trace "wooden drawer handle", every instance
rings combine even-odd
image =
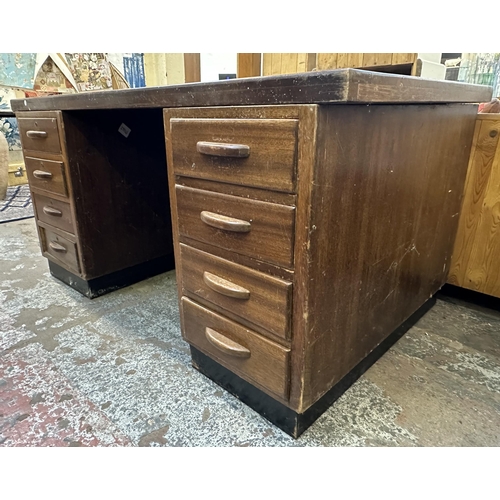
[[[52,177],[52,173],[40,170],[36,170],[33,172],[33,176],[39,179],[51,179]]]
[[[228,157],[245,158],[249,156],[250,152],[250,147],[246,145],[241,144],[237,144],[221,143],[213,142],[197,141],[197,151],[202,154],[212,156]]]
[[[54,251],[59,252],[66,253],[67,251],[66,247],[63,246],[56,242],[50,241],[52,242],[49,242],[50,249],[51,247]]]
[[[62,216],[62,212],[60,210],[53,208],[49,206],[44,206],[43,208],[43,212],[48,215],[51,216],[58,216],[58,217]]]
[[[216,228],[234,232],[243,233],[249,232],[251,230],[251,226],[250,222],[245,221],[214,213],[206,211],[202,211],[200,215],[201,219],[204,223],[208,225]]]
[[[250,295],[250,291],[242,287],[220,277],[215,275],[208,272],[204,272],[203,279],[206,285],[214,291],[226,296],[238,299],[244,300],[249,299]]]
[[[232,356],[236,357],[245,358],[249,358],[251,354],[250,350],[246,348],[226,337],[218,332],[207,327],[205,331],[206,337],[210,343],[223,352]]]
[[[27,137],[29,138],[33,138],[37,139],[42,138],[46,138],[48,135],[49,134],[45,131],[32,130],[28,130],[26,133]]]

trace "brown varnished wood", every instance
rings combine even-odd
[[[231,311],[223,308],[214,303],[207,300],[185,289],[184,296],[191,299],[195,302],[225,317],[234,321],[239,324],[252,330],[270,340],[289,349],[291,345],[291,341],[273,333],[257,324],[250,321],[245,317],[238,315]]]
[[[304,358],[309,345],[309,340],[306,334],[312,318],[310,312],[308,282],[313,286],[312,266],[315,265],[310,242],[310,234],[314,230],[311,215],[312,194],[315,181],[314,173],[318,162],[324,159],[324,152],[318,149],[317,144],[319,106],[312,105],[300,107],[298,139],[298,178],[296,227],[294,245],[295,265],[294,269],[293,312],[292,320],[293,336],[291,355],[290,407],[300,412],[304,407],[305,380],[304,367]]]
[[[293,192],[295,187],[296,146],[297,120],[255,119],[250,120],[236,119],[210,119],[174,118],[170,120],[173,149],[173,168],[178,175],[214,180],[223,182],[284,191]],[[207,155],[206,151],[200,152],[199,143],[226,143],[230,150],[235,143],[248,147],[247,156],[232,157],[221,155]],[[220,145],[219,152],[223,149]]]
[[[83,278],[92,279],[173,253],[172,235],[168,195],[162,115],[161,110],[116,110],[118,111],[64,112],[63,119],[67,149],[67,166],[68,176],[72,184],[76,220],[78,224]],[[122,123],[131,129],[129,136],[125,138],[118,130]]]
[[[240,78],[255,77],[261,75],[261,53],[237,53],[237,77]]]
[[[298,412],[306,409],[347,373],[445,283],[457,222],[457,218],[476,112],[475,105],[416,106],[377,106],[321,107],[318,122],[317,157],[312,183],[309,243],[309,276],[300,302],[306,303],[305,345],[292,343],[292,353],[298,347],[304,354],[302,367],[298,369],[303,379],[303,395]]]
[[[60,265],[66,265],[74,273],[79,275],[82,268],[81,254],[79,244],[79,228],[78,220],[75,215],[75,210],[71,180],[67,174],[66,166],[67,162],[67,153],[63,120],[61,112],[42,111],[34,113],[18,113],[17,117],[29,126],[34,123],[36,127],[46,128],[47,138],[39,143],[44,146],[37,151],[30,151],[27,147],[33,147],[28,144],[23,146],[23,153],[28,174],[32,197],[34,201],[37,193],[50,198],[49,203],[59,203],[64,210],[63,228],[72,232],[62,231],[64,237],[69,238],[72,245],[64,259],[55,261]],[[35,215],[37,219],[37,229],[43,254],[48,258],[54,260],[53,255],[45,250],[45,233],[42,229],[45,225],[38,217],[38,211],[35,203]],[[51,181],[38,179],[32,175],[37,166],[44,172],[50,172],[52,176]],[[57,223],[57,219],[50,217],[42,212],[42,216],[52,223]],[[50,226],[49,229],[57,232],[56,226]]]
[[[255,188],[251,188],[247,186],[240,186],[232,184],[222,184],[218,182],[208,181],[201,179],[191,178],[180,176],[175,176],[175,183],[179,185],[210,191],[220,192],[220,193],[268,202],[277,204],[295,206],[296,202],[296,195],[287,193],[266,190]]]
[[[183,293],[190,292],[211,302],[243,318],[266,329],[282,338],[289,339],[291,333],[292,283],[251,269],[188,246],[181,244],[181,257],[183,277]],[[243,296],[241,291],[236,298],[216,291],[207,284],[203,276],[206,272],[228,281],[247,291],[248,295]]]
[[[11,105],[15,112],[23,111],[113,109],[148,108],[174,108],[179,107],[302,104],[317,104],[359,102],[383,102],[387,103],[404,102],[486,102],[491,99],[492,91],[491,87],[444,81],[436,81],[408,76],[393,75],[350,69],[335,69],[335,70],[243,79],[237,79],[203,83],[195,83],[162,87],[118,90],[70,95],[53,96],[33,99],[12,100]]]
[[[70,204],[66,202],[58,200],[53,197],[46,196],[39,193],[32,192],[33,203],[38,220],[55,227],[74,234],[74,224]]]
[[[54,194],[58,194],[65,197],[68,197],[68,188],[66,183],[66,179],[64,163],[60,161],[53,161],[39,158],[25,157],[25,164],[29,183],[32,189],[42,190]]]
[[[19,117],[18,122],[20,137],[24,151],[36,151],[57,154],[61,154],[61,147],[58,129],[58,117],[61,113],[56,111],[51,113],[51,117],[47,116]]]
[[[500,248],[500,232],[499,228],[500,210],[500,114],[478,114],[464,191],[464,198],[460,214],[459,223],[448,280],[449,283],[500,298],[500,268],[499,264]]]
[[[459,102],[469,103],[482,102],[490,93],[490,88],[485,86],[480,87],[474,86],[467,86],[463,87],[457,82],[448,81],[446,86],[441,86],[443,82],[438,80],[425,80],[426,84],[422,86],[414,85],[407,85],[410,81],[421,80],[420,78],[408,76],[366,71],[349,70],[350,77],[347,101],[353,103],[359,102],[374,103],[381,103],[394,102],[392,96],[398,94],[397,101],[403,103],[419,103],[426,102],[433,103],[440,102],[449,103],[456,102],[452,96],[460,96]],[[440,92],[448,92],[448,98]]]
[[[184,67],[185,81],[186,83],[195,82],[201,82],[201,70],[200,53],[184,53]]]
[[[80,266],[78,254],[78,250],[76,242],[71,240],[69,235],[50,226],[42,223],[38,223],[42,253],[45,257],[66,268],[78,274],[80,270]]]
[[[185,338],[203,352],[217,360],[243,378],[252,382],[281,399],[288,399],[288,368],[289,350],[228,319],[205,308],[184,297],[181,301],[181,313],[184,319],[184,332]],[[205,334],[207,327],[214,331],[249,350],[251,355],[247,358],[240,358],[226,354],[211,343],[207,338]]]
[[[211,244],[200,241],[181,235],[179,237],[179,241],[187,245],[191,246],[233,262],[237,263],[270,275],[278,277],[285,280],[293,280],[294,272],[293,270],[277,266],[267,262],[260,261],[245,255],[238,254],[229,250],[215,246]],[[178,258],[176,262],[180,262]]]
[[[294,208],[205,191],[180,186],[176,186],[176,191],[179,231],[182,235],[264,261],[290,268],[293,264],[293,239],[295,212]],[[229,231],[213,228],[202,221],[200,214],[205,211],[245,221],[251,224],[251,230],[245,233]]]

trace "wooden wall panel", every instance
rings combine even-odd
[[[500,140],[500,114],[478,114],[469,163],[462,208],[460,214],[459,224],[448,281],[449,283],[490,295],[500,297]]]

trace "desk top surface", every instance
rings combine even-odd
[[[414,77],[351,69],[336,70],[228,80],[213,82],[106,91],[12,100],[12,111],[82,110],[101,109],[189,107],[293,104],[374,103],[476,103],[490,101],[492,94],[492,87],[446,81],[430,80]]]

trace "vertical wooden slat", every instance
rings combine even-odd
[[[302,73],[307,71],[307,58],[308,54],[304,53],[298,53],[297,56],[297,72]]]
[[[272,54],[271,63],[271,75],[276,75],[281,74],[282,54],[280,53],[274,53]]]
[[[263,57],[263,65],[262,72],[263,76],[267,76],[272,74],[272,54],[270,53],[264,53],[262,57]]]
[[[237,77],[240,78],[260,76],[261,74],[261,53],[237,53]]]
[[[289,74],[297,72],[297,65],[298,61],[297,59],[298,53],[282,53],[281,56],[281,74]]]
[[[315,69],[316,68],[317,58],[317,54],[315,53],[308,53],[306,56],[306,67],[307,71],[311,71]]]
[[[184,53],[185,79],[185,83],[196,82],[201,82],[201,76],[200,53]]]
[[[338,53],[337,56],[337,68],[347,68],[348,64],[348,54],[346,53]]]
[[[347,66],[351,68],[359,68],[363,66],[363,54],[361,53],[349,53],[347,58]]]
[[[317,53],[317,69],[320,70],[337,69],[337,59],[338,53]]]

